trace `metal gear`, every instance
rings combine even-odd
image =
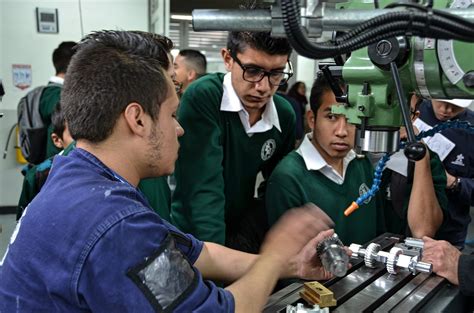
[[[375,257],[374,256],[380,251],[381,247],[380,245],[375,243],[372,243],[367,246],[366,251],[364,258],[365,265],[368,267],[373,268],[375,267],[376,261]]]
[[[397,247],[394,247],[390,250],[386,265],[387,271],[391,274],[397,274],[398,271],[397,266],[397,261],[400,254],[402,254],[403,250],[402,249]]]
[[[320,256],[324,253],[327,248],[334,244],[335,245],[341,246],[343,247],[344,245],[338,237],[337,234],[334,234],[334,235],[323,240],[318,244],[316,248],[317,252],[317,255]]]

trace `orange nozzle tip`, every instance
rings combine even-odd
[[[344,214],[346,217],[353,213],[353,212],[359,208],[359,206],[356,202],[352,202],[352,203],[344,212]]]

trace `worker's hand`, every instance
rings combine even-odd
[[[450,174],[446,171],[445,171],[447,179],[446,187],[451,187],[454,183],[454,181],[458,178]]]
[[[322,265],[321,261],[316,252],[316,248],[319,243],[326,238],[330,237],[334,234],[334,230],[330,229],[319,233],[316,237],[309,241],[297,255],[290,261],[290,265],[288,268],[290,272],[285,274],[288,276],[298,277],[299,278],[309,280],[326,280],[332,277],[332,274],[324,269]]]
[[[401,129],[400,130],[399,132],[401,141],[402,140],[408,139],[407,138],[407,132],[405,127],[403,126],[399,128]],[[417,127],[413,125],[413,128],[415,136],[419,134],[420,132]]]
[[[298,208],[290,210],[284,214],[273,228],[269,231],[261,248],[261,257],[269,257],[273,259],[273,263],[277,266],[274,270],[280,270],[281,275],[284,276],[290,272],[289,268],[290,260],[300,253],[309,242],[315,240],[318,234],[323,231],[332,228],[334,225],[333,221],[320,209],[311,203]]]
[[[423,238],[424,244],[422,261],[427,262],[433,264],[433,270],[436,274],[445,278],[453,284],[457,285],[459,284],[458,271],[458,267],[459,259],[461,252],[455,247],[445,241],[437,241],[425,236]]]

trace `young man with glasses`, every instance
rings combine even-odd
[[[271,38],[270,33],[258,32],[230,32],[226,48],[221,53],[228,73],[208,74],[187,89],[182,98],[178,115],[179,121],[187,130],[186,135],[180,138],[181,148],[175,171],[177,186],[173,196],[172,213],[172,222],[186,232],[192,233],[200,239],[220,243],[243,251],[257,252],[266,228],[266,221],[263,206],[259,206],[254,198],[255,185],[257,175],[260,171],[266,179],[278,162],[293,149],[295,141],[295,116],[292,108],[286,100],[275,94],[278,86],[284,84],[293,75],[289,61],[291,48],[287,40],[282,38]]]

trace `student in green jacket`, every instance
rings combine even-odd
[[[24,171],[24,180],[17,210],[17,220],[20,218],[25,208],[39,192],[46,181],[47,178],[52,165],[53,155],[41,163],[27,168],[25,173]],[[66,155],[75,148],[75,144],[69,132],[60,104],[57,104],[51,116],[51,127],[52,125],[51,141],[60,152],[61,155]]]
[[[373,180],[373,167],[367,158],[357,155],[353,150],[355,131],[355,126],[348,123],[345,116],[331,114],[331,106],[336,104],[335,96],[323,75],[318,75],[312,89],[310,98],[311,110],[307,115],[308,123],[312,128],[312,132],[305,137],[300,147],[282,160],[271,176],[268,184],[266,196],[266,208],[269,222],[271,226],[288,208],[311,201],[322,208],[335,222],[335,231],[345,244],[356,243],[365,243],[386,230],[385,221],[386,210],[392,210],[383,192],[378,192],[375,197],[370,198],[357,210],[346,218],[343,211],[356,199],[370,188]],[[407,204],[408,223],[414,236],[419,237],[424,235],[433,236],[444,218],[433,183],[432,169],[430,165],[430,156],[427,152],[425,157],[415,164],[413,183]],[[436,175],[443,175],[439,167]],[[432,163],[439,163],[439,159],[434,158]]]
[[[180,151],[175,173],[177,185],[173,197],[171,216],[172,222],[182,230],[191,233],[199,239],[223,244],[242,251],[256,252],[265,230],[266,221],[264,209],[253,200],[257,174],[261,172],[266,179],[278,162],[293,149],[295,141],[295,115],[291,106],[286,100],[275,94],[279,85],[286,83],[292,74],[289,59],[292,49],[285,38],[273,38],[267,32],[229,32],[227,47],[221,51],[228,74],[218,73],[208,74],[189,86],[182,97],[178,114],[179,121],[186,130],[186,134],[180,138]]]
[[[55,68],[56,74],[50,78],[47,86],[43,91],[40,98],[39,110],[44,123],[47,127],[46,151],[45,160],[59,153],[63,149],[57,147],[53,142],[51,136],[53,132],[52,119],[52,115],[60,100],[60,96],[68,66],[73,55],[74,55],[75,51],[76,42],[70,41],[60,42],[58,47],[53,51],[52,58],[53,64]]]

